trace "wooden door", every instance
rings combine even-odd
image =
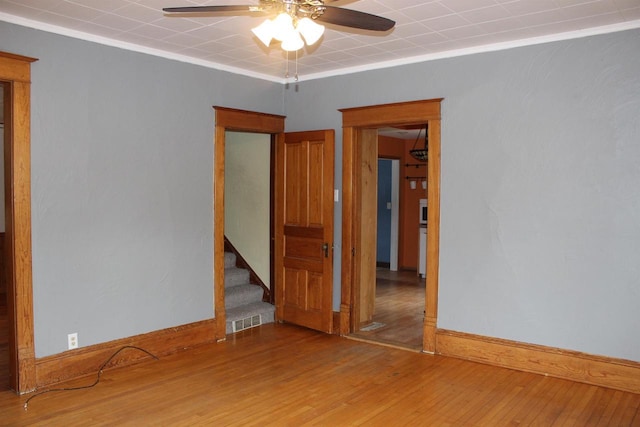
[[[334,130],[289,133],[279,136],[276,146],[276,188],[275,275],[276,311],[277,319],[328,333],[332,330],[333,243],[334,173]]]

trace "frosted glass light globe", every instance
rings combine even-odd
[[[297,28],[306,41],[307,45],[312,45],[316,43],[324,33],[325,27],[316,23],[316,22],[309,18],[306,17],[299,20],[297,24]]]

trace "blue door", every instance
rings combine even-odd
[[[377,262],[389,265],[390,261],[391,231],[391,216],[392,186],[392,161],[387,159],[378,159],[378,175],[377,214],[378,218],[377,223]]]

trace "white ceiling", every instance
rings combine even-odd
[[[396,21],[396,28],[380,35],[333,26],[329,27],[316,47],[299,51],[298,68],[301,80],[445,57],[640,27],[640,0],[346,0],[340,0],[329,4],[383,16]],[[0,20],[185,61],[283,83],[287,64],[286,57],[276,44],[266,49],[249,30],[262,22],[264,18],[241,16],[170,17],[163,14],[162,8],[174,6],[258,4],[256,0],[0,0]],[[291,55],[290,74],[295,72],[295,55]]]

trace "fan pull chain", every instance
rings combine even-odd
[[[287,79],[290,77],[289,68],[290,64],[289,51],[286,51],[286,64],[285,79]],[[295,58],[295,69],[294,80],[297,81],[299,80],[298,71],[298,51],[296,51]]]
[[[285,78],[288,79],[289,77],[289,53],[290,52],[286,51],[286,65]]]

